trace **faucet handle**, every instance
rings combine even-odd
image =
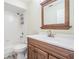
[[[48,37],[54,37],[55,34],[51,32],[53,31],[49,30],[48,31]]]
[[[51,37],[52,31],[50,30],[48,30],[48,37]]]

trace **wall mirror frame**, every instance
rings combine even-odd
[[[40,3],[41,5],[41,16],[42,14],[41,18],[42,20],[41,25],[42,23],[41,29],[68,29],[72,26],[69,26],[69,22],[70,24],[69,19],[69,0],[64,0],[64,9],[65,7],[64,12],[64,23],[56,24],[44,24],[45,19],[44,18],[45,14],[44,16],[44,7],[50,4],[51,3],[55,2],[57,0],[45,0],[44,2]]]

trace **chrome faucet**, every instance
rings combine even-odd
[[[51,30],[48,30],[48,37],[54,37],[54,35]]]

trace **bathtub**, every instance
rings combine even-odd
[[[15,59],[16,57],[16,53],[14,51],[14,47],[17,45],[22,44],[24,43],[19,43],[15,44],[11,45],[11,44],[7,46],[5,46],[4,51],[4,59]]]
[[[11,56],[15,54],[14,51],[14,47],[19,44],[27,44],[27,42],[26,37],[22,39],[18,39],[18,41],[16,38],[16,41],[12,40],[8,40],[8,39],[3,42],[5,42],[4,47],[4,59],[12,59],[14,58],[9,58],[7,57]]]
[[[7,45],[9,46],[5,46],[4,51],[4,59],[13,59],[12,56],[14,54],[13,51],[13,46],[15,45]]]

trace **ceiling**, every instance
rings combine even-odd
[[[4,6],[5,10],[10,10],[14,12],[22,12],[26,11],[26,9],[16,6],[12,4],[6,3],[8,2],[5,2],[10,0],[5,0]],[[25,4],[27,4],[32,3],[30,2],[34,0],[18,0],[16,1],[20,1],[24,3]],[[12,0],[12,1],[13,1],[14,0]]]
[[[19,0],[25,3],[31,2],[31,0]]]
[[[9,4],[5,2],[4,5],[4,10],[8,10],[16,13],[19,12],[20,13],[26,11],[25,9],[17,7],[13,5]]]

